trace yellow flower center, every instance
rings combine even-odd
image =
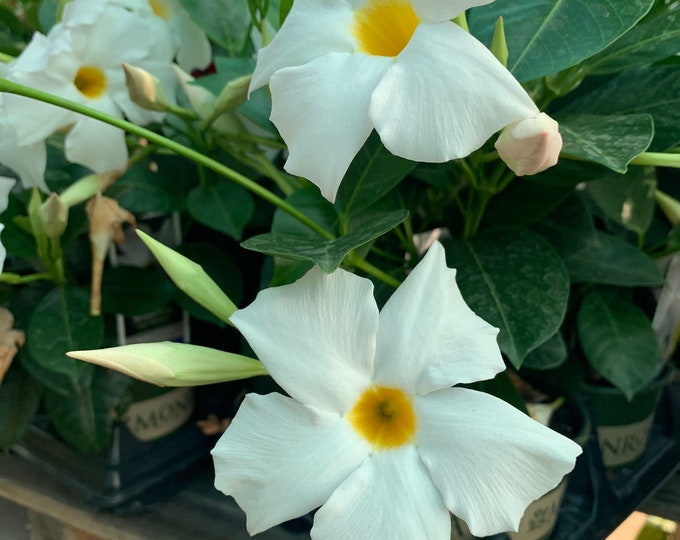
[[[155,15],[164,20],[169,20],[171,16],[171,9],[167,4],[165,0],[149,0],[149,4],[151,8]]]
[[[360,51],[371,55],[391,57],[397,56],[409,42],[419,23],[418,18],[409,0],[369,0],[365,6],[355,12],[355,19],[352,31],[358,42]]]
[[[100,68],[93,66],[83,66],[77,72],[73,82],[76,87],[82,94],[88,98],[93,99],[100,97],[105,91],[107,87],[107,81],[105,73]]]
[[[372,386],[361,395],[347,416],[354,429],[372,445],[374,449],[381,450],[395,448],[414,441],[417,423],[411,400],[402,390],[395,388]]]

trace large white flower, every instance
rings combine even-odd
[[[480,147],[492,134],[512,122],[539,114],[537,108],[522,87],[481,43],[450,20],[470,7],[485,4],[491,0],[296,0],[282,28],[269,45],[259,52],[251,90],[270,84],[272,99],[272,119],[289,148],[290,154],[285,167],[291,173],[306,177],[319,186],[324,196],[333,202],[340,183],[350,163],[373,129],[377,130],[384,145],[392,153],[415,161],[441,162],[464,157]]]
[[[62,24],[56,25],[46,37],[37,33],[7,77],[12,80],[89,106],[117,117],[127,116],[132,122],[142,124],[162,118],[160,113],[142,110],[129,99],[121,64],[125,62],[145,69],[167,82],[169,95],[174,77],[171,68],[172,51],[170,41],[165,45],[150,41],[148,24],[123,8],[76,0],[66,5]],[[125,168],[128,154],[123,131],[102,122],[50,105],[18,96],[8,94],[4,96],[6,121],[15,132],[18,146],[23,147],[40,142],[57,130],[69,128],[64,144],[67,159],[84,165],[100,173]]]
[[[234,497],[247,514],[248,531],[253,534],[322,506],[316,514],[312,534],[313,538],[377,540],[449,539],[450,535],[450,511],[465,520],[473,533],[480,536],[515,529],[528,504],[558,484],[581,452],[578,445],[536,422],[503,401],[482,392],[451,386],[490,378],[505,368],[495,338],[498,331],[473,313],[465,303],[455,283],[455,271],[446,267],[444,249],[437,242],[379,312],[374,300],[371,281],[341,270],[327,276],[314,268],[296,283],[263,291],[250,306],[235,313],[230,319],[247,339],[271,375],[291,397],[278,394],[247,395],[231,425],[213,450],[216,468],[216,488]]]

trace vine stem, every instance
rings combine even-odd
[[[313,231],[327,239],[332,239],[333,235],[304,214],[281,198],[252,180],[209,157],[188,147],[152,131],[124,120],[89,107],[0,77],[0,92],[5,92],[26,97],[40,101],[81,114],[114,126],[152,142],[209,169],[230,180],[290,215]]]
[[[680,153],[667,153],[643,152],[633,159],[630,163],[632,165],[645,165],[676,168],[680,168]]]

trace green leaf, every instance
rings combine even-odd
[[[586,191],[609,218],[642,237],[650,226],[656,206],[655,199],[656,177],[652,168],[645,167],[634,167],[626,175],[611,174],[600,180],[589,182],[586,186]]]
[[[583,66],[589,74],[608,74],[628,70],[660,60],[680,52],[680,13],[676,10],[668,12],[637,25],[603,51],[587,60]]]
[[[509,51],[508,68],[521,83],[568,68],[602,50],[634,26],[652,7],[654,0],[627,0],[623,6],[615,0],[524,0],[520,2],[513,0],[497,0],[493,3],[471,10],[469,22],[472,33],[489,46],[497,18],[502,15]]]
[[[19,363],[13,363],[0,386],[0,451],[8,451],[13,444],[19,440],[32,422],[39,405],[41,396],[41,385],[23,369]]]
[[[252,58],[233,58],[222,56],[215,56],[213,59],[216,69],[216,73],[200,77],[191,83],[205,88],[218,97],[226,85],[226,84],[235,79],[253,72],[255,65],[255,60]]]
[[[286,198],[286,201],[329,232],[333,232],[337,230],[338,224],[338,216],[334,206],[323,197],[316,186],[310,185],[295,192]],[[271,231],[278,233],[308,235],[310,231],[308,227],[282,210],[277,209],[274,215]]]
[[[188,210],[192,217],[206,226],[226,234],[236,240],[240,240],[243,230],[253,214],[255,206],[251,195],[242,188],[228,181],[219,181],[214,185],[196,187],[190,192],[188,202]]]
[[[68,358],[65,353],[72,350],[92,349],[100,346],[103,338],[104,326],[101,317],[90,317],[89,294],[82,289],[74,287],[55,288],[39,302],[32,315],[26,331],[27,337],[26,348],[30,357],[40,371],[39,381],[46,386],[59,392],[67,392],[72,389],[80,387],[87,378],[87,364]]]
[[[660,367],[660,357],[656,335],[646,314],[632,302],[616,294],[593,290],[585,297],[578,314],[578,333],[584,353],[592,366],[607,380],[622,391],[629,400],[652,380]]]
[[[342,210],[345,215],[357,212],[370,206],[385,195],[415,168],[416,163],[393,155],[383,145],[377,133],[373,132],[360,151],[356,155],[342,181],[337,196],[337,204]]]
[[[124,395],[131,381],[128,377],[101,368],[97,368],[91,385],[84,386],[73,392],[65,399],[63,395],[48,390],[45,394],[45,403],[50,421],[58,432],[68,443],[85,452],[99,453],[110,447],[112,427],[114,417],[113,412]]]
[[[610,115],[651,114],[654,122],[654,138],[650,151],[664,151],[680,143],[680,81],[680,64],[645,67],[625,72],[609,79],[603,84],[594,88],[563,107],[559,113]]]
[[[565,315],[569,290],[569,279],[561,260],[546,240],[526,229],[519,228],[490,229],[467,242],[453,240],[445,242],[448,265],[457,269],[457,280],[465,300],[478,315],[500,329],[498,338],[499,346],[515,367],[519,368],[530,351],[549,339],[558,331]]]
[[[566,345],[560,333],[556,334],[533,350],[526,356],[522,367],[537,370],[547,370],[556,368],[562,365],[568,359],[568,353]]]
[[[322,271],[328,273],[332,272],[338,268],[347,254],[351,251],[381,236],[400,224],[408,217],[408,211],[400,210],[385,214],[363,230],[339,238],[327,239],[317,235],[270,233],[253,237],[241,243],[242,247],[275,256],[285,257],[290,259],[310,261],[319,266]]]
[[[108,313],[118,313],[128,316],[134,316],[153,312],[163,308],[169,303],[176,290],[174,286],[164,273],[156,269],[151,269],[128,266],[105,269],[102,282],[102,311]]]
[[[251,19],[246,1],[222,0],[180,0],[180,2],[190,15],[193,20],[202,28],[212,41],[224,48],[232,56],[238,56],[244,48],[250,31]]]
[[[129,169],[107,191],[107,195],[116,198],[122,207],[136,214],[152,212],[170,213],[176,211],[182,211],[186,205],[186,199],[189,186],[188,180],[190,173],[186,163],[175,157],[160,157],[152,161],[147,160],[137,163]]]
[[[566,154],[603,165],[619,173],[626,173],[629,162],[648,148],[653,138],[654,131],[652,117],[647,114],[638,114],[621,116],[615,115],[606,116],[582,114],[583,115],[555,116],[559,123],[563,141],[563,147],[562,151]]]
[[[548,239],[563,260],[573,282],[585,282],[624,286],[657,286],[663,283],[663,277],[656,265],[646,254],[627,242],[616,237],[595,230],[590,214],[581,198],[573,194],[558,208],[533,228]]]

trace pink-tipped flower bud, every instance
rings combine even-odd
[[[559,132],[559,124],[545,113],[541,113],[536,117],[527,118],[513,123],[505,127],[495,144],[497,150],[500,157],[517,176],[531,175],[539,173],[556,164],[562,147],[562,138]]]

